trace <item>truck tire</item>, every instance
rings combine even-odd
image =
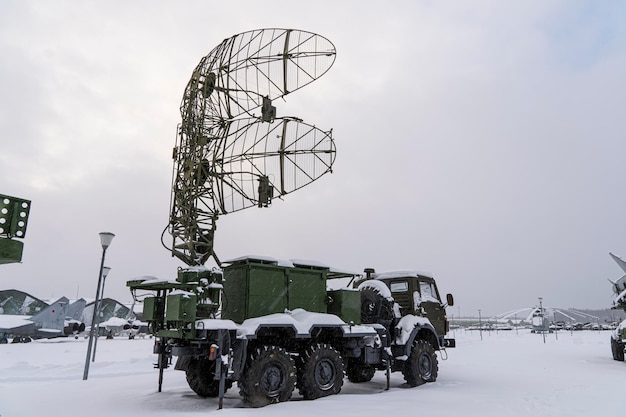
[[[270,404],[289,400],[295,387],[296,381],[296,371],[294,359],[283,348],[275,346],[263,346],[254,350],[250,355],[238,383],[243,400],[253,407],[262,407]]]
[[[438,372],[438,363],[435,351],[431,344],[424,340],[419,339],[414,341],[411,353],[408,359],[406,360],[402,371],[407,384],[412,387],[418,386],[428,382],[435,382]]]
[[[307,400],[311,400],[339,393],[343,384],[344,372],[343,361],[341,356],[338,351],[328,344],[316,344],[308,347],[300,357],[298,363],[298,371],[297,386],[301,395]]]
[[[624,361],[625,359],[624,345],[621,341],[615,340],[612,336],[611,338],[611,347],[613,359],[617,361]]]
[[[346,370],[346,374],[350,382],[356,383],[360,383],[367,382],[371,380],[375,374],[376,370],[373,366],[361,363],[354,359],[349,359],[347,363]]]
[[[201,357],[203,358],[194,358],[189,361],[185,371],[188,384],[191,389],[197,394],[202,397],[217,397],[219,394],[219,380],[214,380],[216,362],[212,361],[207,358]],[[226,379],[225,391],[232,386],[232,381]]]
[[[382,296],[380,292],[375,288],[366,286],[360,289],[361,297],[361,315],[362,323],[365,324],[378,323],[386,326],[394,320],[393,306],[393,302]]]

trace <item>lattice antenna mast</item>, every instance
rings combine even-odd
[[[275,196],[283,196],[305,186],[332,170],[335,157],[335,147],[331,130],[324,131],[295,117],[277,117],[272,101],[308,85],[328,71],[334,62],[336,55],[335,46],[325,38],[312,33],[290,29],[260,29],[239,34],[225,40],[200,61],[186,87],[180,109],[182,121],[177,130],[177,143],[173,153],[174,166],[170,218],[167,230],[173,239],[170,247],[163,243],[173,254],[188,265],[202,265],[211,257],[220,263],[214,251],[216,223],[219,216],[251,207],[268,207]]]

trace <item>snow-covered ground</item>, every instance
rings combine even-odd
[[[227,393],[223,410],[217,411],[217,399],[201,399],[188,388],[184,374],[171,368],[165,371],[163,392],[157,393],[157,371],[153,369],[152,340],[102,339],[98,340],[96,362],[91,364],[88,381],[82,380],[87,344],[85,338],[42,340],[26,344],[0,345],[0,417],[47,416],[85,415],[89,417],[152,416],[156,415],[195,416],[207,415],[292,417],[296,415],[347,416],[403,416],[407,415],[476,417],[493,416],[571,417],[582,416],[610,417],[623,415],[626,405],[626,363],[612,361],[609,343],[609,331],[562,332],[548,335],[544,344],[542,335],[532,334],[527,330],[483,333],[457,330],[454,335],[457,339],[458,348],[448,350],[448,360],[440,362],[439,376],[437,382],[414,388],[402,388],[403,379],[400,373],[392,374],[391,389],[385,392],[385,375],[380,371],[370,383],[354,384],[346,382],[340,395],[312,401],[303,401],[296,392],[290,402],[273,405],[260,409],[245,408],[235,386]]]

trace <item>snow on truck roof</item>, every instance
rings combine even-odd
[[[399,278],[414,277],[420,277],[434,278],[430,272],[409,270],[401,270],[397,271],[393,271],[378,273],[373,273],[372,276],[373,278],[382,280],[387,279]]]
[[[310,268],[328,270],[328,278],[335,278],[353,276],[357,276],[361,274],[352,271],[344,270],[330,266],[321,262],[313,260],[293,259],[289,260],[279,259],[267,256],[247,255],[224,261],[225,264],[233,264],[253,262],[291,268]]]
[[[293,263],[289,261],[281,260],[271,257],[266,256],[250,255],[242,256],[228,260],[223,261],[223,263],[228,264],[235,264],[245,262],[253,262],[269,264],[288,267],[294,267]]]

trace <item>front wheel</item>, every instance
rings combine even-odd
[[[412,350],[410,356],[405,362],[403,370],[403,374],[406,381],[409,386],[414,387],[429,382],[435,382],[438,372],[438,363],[435,351],[431,344],[424,340],[416,340],[413,344]]]
[[[250,354],[243,372],[238,382],[240,393],[246,403],[254,407],[262,407],[270,404],[289,400],[296,384],[296,373],[294,360],[283,348],[275,346],[262,346]]]
[[[310,400],[339,393],[343,384],[344,371],[342,358],[338,351],[328,344],[316,344],[316,345],[308,347],[300,357],[299,361],[297,385],[300,393],[305,399]]]

